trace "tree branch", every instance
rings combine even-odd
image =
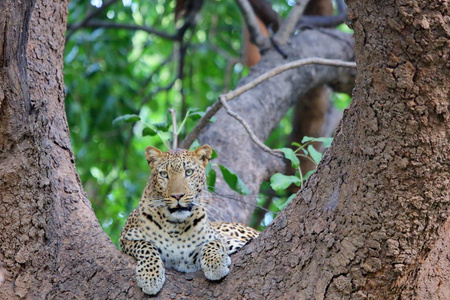
[[[265,73],[248,83],[234,90],[220,96],[218,101],[206,111],[205,115],[201,118],[193,130],[189,133],[181,144],[181,148],[188,149],[213,116],[219,111],[222,106],[221,99],[229,101],[249,90],[255,87],[264,81],[267,80],[288,70],[311,64],[325,65],[339,67],[348,67],[355,68],[357,63],[333,59],[313,58],[307,58],[294,61],[275,68]]]
[[[273,38],[274,42],[279,45],[283,45],[289,40],[290,36],[294,33],[296,25],[303,13],[309,0],[297,0],[295,5],[292,8],[287,17],[282,24],[280,28],[277,32]]]
[[[251,6],[247,0],[235,0],[242,14],[248,30],[250,35],[250,39],[252,43],[256,45],[259,49],[262,54],[271,48],[271,43],[268,38],[264,36],[259,26],[257,21],[256,16]]]

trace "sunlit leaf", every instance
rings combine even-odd
[[[270,180],[272,189],[276,191],[283,191],[287,188],[292,184],[299,185],[301,184],[301,180],[299,177],[290,175],[286,175],[279,173],[277,173],[272,176]]]
[[[322,142],[324,147],[327,148],[330,146],[333,140],[333,138],[329,137],[312,137],[304,136],[301,142],[303,144],[309,142]]]
[[[232,171],[222,165],[219,165],[219,167],[226,183],[228,184],[230,188],[239,193],[243,195],[247,195],[250,194],[250,191],[243,181]]]
[[[309,145],[307,149],[308,149],[309,153],[309,154],[312,158],[316,164],[318,164],[322,158],[322,153],[318,152],[312,145]]]
[[[287,159],[291,161],[292,167],[296,169],[299,167],[300,163],[299,159],[298,158],[293,150],[289,148],[281,148],[277,150],[279,150],[283,152],[286,158]]]

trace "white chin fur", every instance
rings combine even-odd
[[[186,210],[181,210],[183,211],[177,211],[170,214],[170,220],[173,221],[180,222],[186,220],[189,216],[190,218],[191,212]]]

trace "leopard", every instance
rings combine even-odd
[[[202,270],[207,279],[213,281],[220,281],[229,274],[231,262],[230,256],[252,240],[258,237],[259,232],[252,228],[242,224],[211,221],[208,217],[208,209],[205,203],[206,179],[205,170],[211,158],[212,148],[208,145],[203,145],[192,151],[181,149],[175,149],[164,152],[153,146],[146,147],[145,156],[151,169],[150,175],[138,205],[130,214],[121,232],[119,242],[123,252],[135,258],[137,262],[135,271],[137,284],[145,294],[156,295],[162,289],[165,279],[165,269],[172,269],[185,273]]]

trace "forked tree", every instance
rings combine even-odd
[[[449,190],[450,183],[449,40],[449,9],[447,1],[396,0],[392,1],[348,1],[349,22],[355,31],[355,51],[358,68],[352,104],[345,112],[332,146],[325,155],[316,172],[288,206],[258,238],[234,256],[230,275],[220,283],[207,282],[201,273],[187,274],[169,272],[159,298],[226,299],[450,299],[450,253]],[[119,251],[102,230],[92,210],[75,169],[64,109],[63,52],[68,1],[45,0],[29,1],[3,0],[0,7],[0,299],[140,299],[144,297],[134,280],[134,260]],[[337,81],[349,74],[344,69],[319,66],[310,66],[280,74],[232,101],[229,106],[249,123],[260,140],[264,140],[287,109],[301,93],[325,83]],[[198,137],[202,143],[209,143],[221,153],[221,160],[239,173],[255,194],[259,184],[282,165],[281,161],[257,148],[239,124],[220,109],[216,122],[207,126]],[[291,59],[315,56],[348,60],[352,58],[347,37],[314,30],[306,30],[281,45]],[[283,62],[276,50],[269,50],[244,82]],[[223,208],[231,210],[237,219],[245,219],[250,210]]]

